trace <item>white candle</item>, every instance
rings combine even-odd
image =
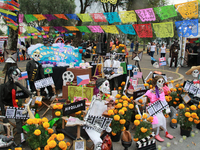
[[[114,102],[116,99],[116,97],[114,97],[118,94],[117,90],[114,90],[111,92],[112,94]]]

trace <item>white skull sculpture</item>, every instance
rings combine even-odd
[[[32,56],[35,61],[39,61],[40,59],[40,52],[41,51],[37,50],[33,53],[33,56]]]
[[[14,82],[18,81],[20,74],[21,76],[21,72],[18,68],[12,72],[12,75],[11,75]]]
[[[164,80],[165,79],[161,78],[157,80],[157,84],[158,88],[162,88],[164,83]]]
[[[153,65],[154,68],[159,68],[159,66],[158,62],[154,62]]]
[[[133,66],[133,68],[132,72],[134,73],[135,72],[139,72],[139,68],[137,66]]]
[[[99,88],[100,91],[106,94],[110,94],[110,88],[109,81],[107,80],[103,82],[103,83]]]
[[[196,70],[193,70],[192,75],[192,76],[196,78],[197,76],[198,78],[199,72],[196,68]]]

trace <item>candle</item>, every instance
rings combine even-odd
[[[186,141],[187,136],[182,136],[184,141],[185,139]]]
[[[162,146],[160,145],[158,145],[157,149],[160,150],[162,149]]]
[[[195,130],[196,135],[198,132],[198,130]]]
[[[117,90],[114,90],[111,92],[112,94],[114,102],[116,100],[115,96],[118,94]]]
[[[176,141],[174,141],[174,145],[177,145],[179,143]]]
[[[195,133],[193,132],[191,132],[191,137],[194,137],[195,135]]]
[[[167,142],[167,147],[170,147],[171,145],[171,143],[169,142]]]
[[[179,141],[181,144],[183,141],[182,137]]]

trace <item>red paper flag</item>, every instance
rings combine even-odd
[[[44,26],[42,27],[44,31],[49,32],[50,26]]]
[[[64,14],[53,14],[58,18],[68,20]]]
[[[152,38],[153,36],[151,24],[133,24],[133,26],[137,33],[140,38]]]

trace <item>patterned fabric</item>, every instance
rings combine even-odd
[[[174,5],[167,5],[169,6],[158,7],[154,8],[154,10],[158,15],[161,19],[162,20],[170,18],[177,16],[176,9],[175,11]]]
[[[85,26],[76,26],[76,28],[78,28],[80,32],[84,32],[91,33],[91,31]]]
[[[103,13],[110,25],[111,24],[112,24],[116,22],[121,22],[120,18],[117,12],[105,12],[107,13]]]
[[[174,35],[174,33],[173,22],[165,22],[163,23],[153,23],[154,33],[155,31],[156,37],[162,38],[173,37]]]
[[[119,14],[120,18],[122,22],[122,23],[126,23],[137,22],[136,13],[133,11],[120,11]]]
[[[38,20],[39,21],[46,19],[46,17],[41,14],[33,14],[33,16],[35,16]]]
[[[14,13],[3,9],[0,9],[0,13],[3,13],[9,15],[17,16],[18,15]]]
[[[190,35],[197,36],[198,34],[198,19],[194,19],[190,20],[176,21],[175,23],[179,38],[180,36],[185,37],[189,37]]]
[[[60,19],[63,19],[68,20],[64,14],[55,14],[53,15]]]
[[[27,23],[31,23],[30,22],[38,20],[36,17],[31,14],[26,14],[24,15]]]
[[[104,13],[92,13],[89,15],[91,15],[95,23],[96,22],[107,22],[107,21],[104,15],[102,14]]]
[[[104,33],[104,32],[100,26],[86,26],[92,31],[90,32],[97,33]]]
[[[50,21],[58,18],[56,18],[56,17],[51,14],[46,14],[44,15],[48,21]]]
[[[15,7],[14,7],[11,5],[1,2],[0,3],[0,8],[9,10],[14,11],[19,11],[19,9]]]
[[[83,22],[92,22],[93,21],[90,15],[88,14],[77,14],[77,15],[81,20]]]
[[[182,16],[184,19],[193,18],[198,18],[198,1],[192,1],[190,2],[183,3],[179,4],[176,4],[175,6],[178,11]]]
[[[100,27],[107,33],[118,34],[119,34],[119,33],[115,25],[104,25]]]
[[[115,25],[125,34],[136,35],[136,33],[132,25]]]
[[[80,20],[76,14],[66,14],[69,19]]]
[[[149,21],[155,21],[156,19],[154,12],[152,8],[146,8],[148,9],[143,9],[135,10],[135,11],[141,20],[142,22]]]
[[[67,30],[72,31],[79,31],[79,29],[73,26],[64,26]]]
[[[133,26],[137,33],[140,38],[152,38],[153,36],[151,24],[133,24]]]

